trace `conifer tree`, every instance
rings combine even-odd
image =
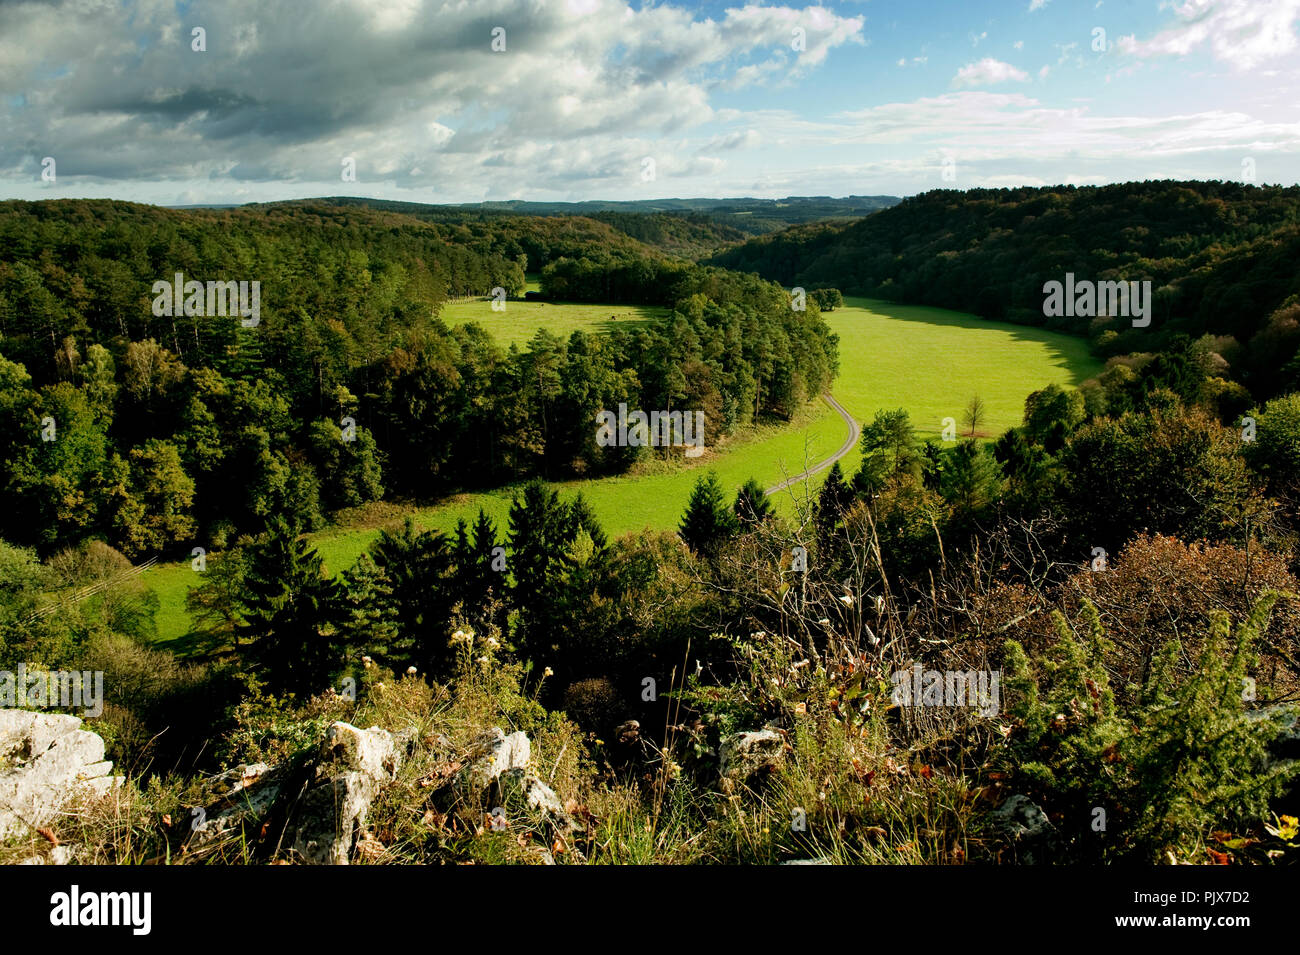
[[[680,536],[691,549],[701,556],[708,556],[714,554],[718,545],[735,531],[735,519],[733,513],[726,507],[722,488],[715,473],[711,471],[697,479],[679,528]]]
[[[339,584],[323,575],[323,561],[305,540],[297,538],[283,520],[277,519],[250,549],[249,567],[244,579],[245,605],[238,643],[241,651],[262,674],[273,690],[304,693],[322,690],[342,658],[336,643],[336,623],[340,609]]]
[[[750,477],[738,492],[733,508],[739,527],[746,529],[752,529],[772,517],[774,510],[763,489],[756,479]]]

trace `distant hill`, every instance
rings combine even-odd
[[[900,302],[944,307],[1024,324],[1043,325],[1100,340],[1104,354],[1155,351],[1174,334],[1231,336],[1247,353],[1233,353],[1233,343],[1219,346],[1267,381],[1300,343],[1289,329],[1294,322],[1274,315],[1300,295],[1300,187],[1257,187],[1234,182],[1150,181],[1097,187],[1055,187],[928,192],[856,222],[807,223],[753,239],[715,255],[709,264],[757,274],[788,286],[836,287],[847,293],[877,296]],[[1066,272],[1090,280],[1151,280],[1155,302],[1152,328],[1136,329],[1127,320],[1043,315],[1044,282],[1063,280]]]
[[[332,197],[263,205],[323,204],[338,207],[360,206],[437,222],[464,221],[467,215],[482,220],[503,216],[520,217],[584,217],[607,223],[620,232],[669,254],[692,259],[704,258],[754,236],[763,235],[801,223],[831,221],[850,222],[897,204],[901,199],[890,196],[851,196],[842,198],[822,197],[790,197],[783,199],[677,199],[565,202],[499,201],[465,204],[429,204],[358,197]]]

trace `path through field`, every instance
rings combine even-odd
[[[787,479],[765,491],[765,495],[773,495],[831,467],[838,460],[850,452],[856,445],[860,437],[860,426],[851,414],[829,393],[824,393],[821,398],[842,417],[848,428],[848,435],[841,447],[832,455],[812,466],[800,474]]]

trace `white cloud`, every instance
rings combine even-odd
[[[1031,0],[1028,8],[1028,12],[1033,12],[1043,8],[1051,1],[1049,0]]]
[[[989,85],[1009,81],[1023,82],[1028,80],[1028,74],[1006,62],[987,57],[977,62],[960,68],[953,81],[954,85],[959,87]]]
[[[1300,0],[1187,0],[1181,4],[1170,4],[1181,22],[1160,32],[1149,40],[1140,41],[1134,36],[1121,37],[1117,44],[1123,52],[1142,58],[1167,55],[1184,56],[1206,45],[1216,59],[1243,71],[1294,53],[1300,45],[1295,29],[1300,16]]]
[[[760,140],[746,131],[734,138],[690,132],[720,120],[710,101],[724,87],[792,82],[816,70],[838,46],[863,43],[863,16],[843,16],[817,5],[772,7],[742,2],[709,17],[684,4],[640,5],[624,0],[575,0],[554,4],[496,0],[337,0],[308,17],[298,0],[192,0],[179,24],[176,6],[164,0],[131,0],[126,4],[79,0],[11,4],[0,1],[0,174],[26,182],[44,154],[57,157],[60,185],[217,181],[227,193],[262,183],[289,195],[297,183],[339,182],[340,158],[355,156],[360,184],[426,190],[430,201],[447,201],[447,190],[508,191],[527,181],[535,190],[638,179],[639,157],[661,149],[660,180],[678,170],[697,175],[721,168],[721,160],[700,155],[702,141],[712,150],[753,148]],[[190,24],[202,24],[207,32],[207,53],[190,49]],[[505,28],[506,52],[493,52],[491,30],[496,24]],[[792,47],[795,28],[803,30],[803,50]]]

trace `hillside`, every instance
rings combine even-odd
[[[834,286],[847,293],[973,312],[984,317],[1053,328],[1093,338],[1113,325],[1119,340],[1106,339],[1106,354],[1154,350],[1176,334],[1230,336],[1247,351],[1227,356],[1268,393],[1276,389],[1278,370],[1296,351],[1296,339],[1283,335],[1286,354],[1279,355],[1276,333],[1265,331],[1272,314],[1300,292],[1300,188],[1256,187],[1236,183],[1162,181],[1082,188],[1058,187],[929,192],[851,224],[833,223],[806,224],[752,240],[714,256],[712,264],[757,274],[785,285]],[[1145,331],[1086,317],[1046,318],[1043,313],[1044,282],[1063,280],[1067,272],[1094,280],[1150,280],[1155,291],[1154,325]]]

